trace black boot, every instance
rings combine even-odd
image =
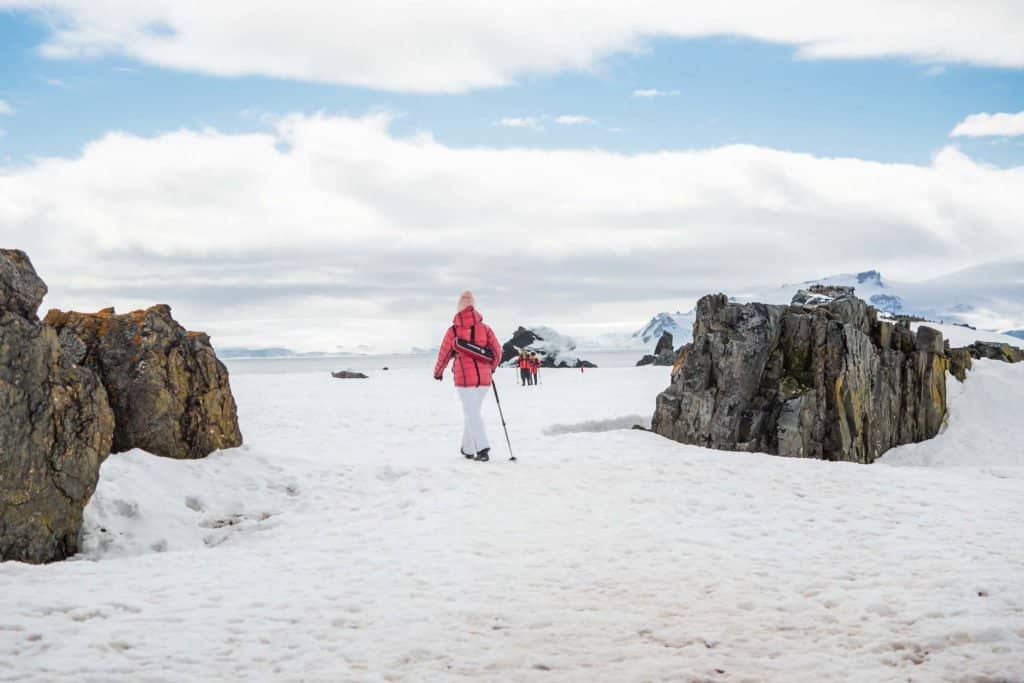
[[[477,453],[475,457],[475,461],[485,462],[489,461],[489,454],[490,448],[485,448]]]
[[[465,458],[469,460],[473,460],[475,457],[473,453],[467,453],[460,448],[460,452]]]

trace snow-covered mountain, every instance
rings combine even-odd
[[[877,270],[867,270],[855,273],[843,273],[797,283],[739,288],[726,292],[736,301],[788,304],[796,292],[815,284],[854,287],[857,295],[883,312],[916,316],[948,325],[969,325],[978,329],[978,338],[1011,342],[1007,335],[1024,340],[1024,262],[1002,262],[971,267],[922,282],[906,282],[890,280]],[[672,332],[675,347],[691,341],[695,313],[692,309],[684,313],[659,312],[643,327],[632,333],[612,333],[579,339],[579,347],[591,350],[651,350],[664,331]],[[958,337],[971,335],[967,328],[958,328]]]
[[[876,270],[836,275],[778,287],[754,287],[735,294],[738,301],[760,301],[768,303],[788,303],[796,291],[814,284],[853,286],[858,295],[883,312],[919,316],[930,320],[971,325],[981,330],[1018,330],[1024,326],[1024,262],[1004,262],[974,266],[922,282],[905,282],[889,280]]]
[[[644,348],[656,344],[664,332],[670,332],[673,336],[673,342],[676,347],[691,340],[692,334],[692,327],[696,312],[692,309],[685,313],[678,312],[672,313],[662,312],[657,314],[641,329],[633,333],[632,338],[639,338]]]

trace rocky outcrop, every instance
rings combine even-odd
[[[851,288],[818,287],[797,293],[791,306],[731,303],[723,294],[706,296],[698,303],[693,342],[682,349],[669,387],[659,395],[651,430],[678,441],[721,449],[869,463],[893,446],[927,439],[937,434],[946,413],[945,374],[949,365],[940,332],[923,326],[914,334],[905,322],[898,325],[878,320],[876,310],[854,296]]]
[[[1008,344],[996,342],[977,341],[968,347],[964,347],[971,357],[975,359],[986,359],[997,360],[1009,363],[1015,363],[1024,361],[1024,350]]]
[[[658,366],[672,366],[677,359],[678,353],[673,346],[673,335],[666,330],[659,339],[653,354],[647,354],[636,363],[637,366],[653,365]]]
[[[147,309],[119,315],[111,308],[92,314],[51,310],[43,322],[58,334],[66,361],[76,363],[96,372],[107,391],[115,420],[113,452],[139,448],[157,455],[174,458],[199,458],[219,449],[235,447],[242,443],[236,408],[225,366],[218,360],[206,334],[187,331],[172,318],[170,306],[158,305]]]
[[[502,345],[502,355],[501,364],[506,364],[515,359],[522,349],[527,349],[537,354],[543,368],[593,368],[597,367],[594,363],[581,359],[575,352],[575,341],[549,328],[541,327],[531,329],[520,326],[509,340]]]
[[[106,392],[95,373],[71,363],[63,354],[56,331],[38,322],[37,309],[47,290],[24,252],[0,249],[0,559],[39,563],[63,559],[78,551],[83,509],[94,491],[101,463],[110,452],[114,423]]]
[[[517,357],[522,349],[526,348],[535,342],[542,339],[531,330],[521,326],[516,329],[511,338],[502,345],[502,355],[501,364],[506,363]]]

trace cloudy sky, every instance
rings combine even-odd
[[[519,323],[541,322],[580,336],[636,328],[658,310],[686,309],[703,293],[875,268],[894,279],[920,280],[979,263],[1024,258],[1024,5],[1008,0],[862,0],[690,2],[397,2],[146,0],[0,0],[0,246],[26,249],[52,290],[44,306],[93,310],[112,304],[123,310],[165,301],[190,328],[207,330],[221,346],[289,346],[300,350],[405,349],[436,344],[462,288],[473,288],[484,315],[503,336]]]

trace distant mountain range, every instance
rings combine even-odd
[[[879,271],[871,270],[853,274],[842,274],[792,285],[746,292],[736,297],[740,301],[763,301],[769,303],[787,303],[796,290],[814,284],[847,285],[855,287],[856,293],[880,310],[895,314],[908,314],[932,320],[971,325],[979,329],[994,331],[1020,331],[1024,326],[1024,262],[1002,262],[982,265],[968,268],[922,282],[902,282],[885,279]]]
[[[857,294],[881,311],[893,314],[913,315],[933,321],[974,327],[982,331],[997,332],[1024,340],[1024,262],[1003,262],[972,267],[925,281],[912,283],[887,280],[876,270],[839,274],[793,284],[748,287],[728,293],[734,301],[788,304],[796,292],[815,284],[853,286]],[[632,334],[607,334],[589,339],[579,339],[578,347],[590,349],[652,349],[664,331],[673,333],[673,344],[677,347],[691,340],[695,311],[674,313],[659,312],[648,323]]]
[[[858,295],[883,312],[916,316],[948,325],[971,326],[982,332],[999,333],[1024,341],[1024,262],[1002,262],[971,267],[922,282],[901,282],[887,279],[877,270],[839,274],[792,284],[748,287],[727,292],[734,301],[788,304],[796,292],[815,284],[853,286]],[[664,331],[672,333],[675,348],[691,341],[695,310],[683,312],[658,312],[644,326],[633,332],[608,333],[590,337],[576,336],[575,342],[549,330],[553,339],[557,336],[559,349],[589,351],[652,350]],[[217,351],[222,358],[285,358],[368,355],[370,351],[362,352],[299,352],[286,348],[259,348],[227,347]],[[436,353],[437,349],[413,347],[410,353]]]
[[[367,354],[347,352],[298,352],[288,348],[280,347],[257,348],[237,347],[216,348],[217,355],[223,359],[268,359],[318,357],[334,357],[361,356]]]

